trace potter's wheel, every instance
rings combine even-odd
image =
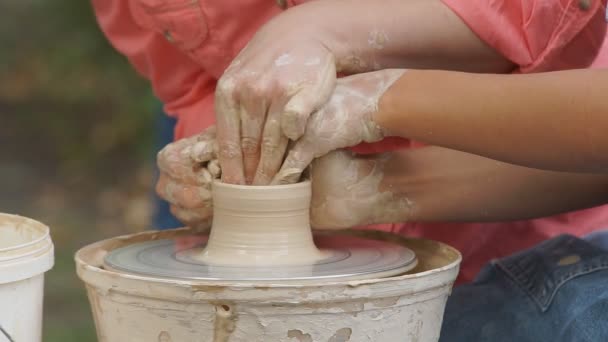
[[[316,236],[315,243],[324,254],[324,258],[311,265],[267,266],[224,266],[206,264],[196,257],[204,248],[206,241],[194,247],[179,250],[174,240],[157,240],[138,243],[113,250],[105,257],[105,266],[116,271],[164,278],[191,280],[237,282],[303,282],[356,280],[388,277],[405,273],[416,266],[417,260],[414,252],[403,246],[389,242],[352,237]]]

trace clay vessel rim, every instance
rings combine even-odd
[[[235,184],[225,183],[220,180],[216,180],[213,182],[213,186],[217,186],[226,189],[234,189],[248,191],[261,190],[265,191],[270,190],[289,190],[305,188],[310,187],[310,180],[306,180],[301,182],[291,184],[271,185],[241,185]]]

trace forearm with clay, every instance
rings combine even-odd
[[[440,147],[427,147],[418,149],[394,152],[372,157],[361,157],[345,151],[333,152],[315,161],[312,166],[313,202],[311,208],[312,225],[319,228],[342,228],[377,223],[414,222],[490,222],[531,219],[592,207],[606,202],[608,198],[608,175],[599,175],[555,172],[526,168]]]
[[[384,0],[380,2],[361,0],[339,0],[335,1],[315,1],[293,8],[284,15],[301,17],[311,13],[317,13],[314,18],[315,26],[321,40],[335,56],[338,71],[349,73],[357,73],[390,68],[441,69],[474,72],[508,72],[514,68],[514,64],[483,42],[454,12],[439,0]]]
[[[490,222],[533,219],[596,206],[606,202],[608,198],[608,175],[600,175],[546,171],[518,166],[458,151],[433,146],[393,153],[383,166],[384,176],[379,190],[392,192],[395,198],[407,200],[410,210],[403,212],[398,222],[404,221],[427,222]]]

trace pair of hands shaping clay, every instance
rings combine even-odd
[[[382,94],[404,71],[391,68],[401,68],[408,64],[416,65],[405,51],[410,51],[412,40],[389,39],[389,34],[398,37],[410,36],[410,32],[402,32],[402,13],[414,13],[415,6],[393,1],[387,7],[360,1],[356,3],[326,2],[311,1],[288,9],[265,23],[233,60],[218,81],[215,94],[215,104],[219,151],[218,158],[224,169],[222,177],[225,183],[263,185],[295,182],[314,159],[336,149],[382,140],[384,134],[372,117]],[[437,12],[439,2],[426,9]],[[341,78],[337,75],[356,75]]]
[[[310,175],[312,182],[311,225],[316,228],[325,229],[344,228],[378,222],[383,215],[382,209],[394,200],[391,192],[380,190],[380,184],[384,176],[384,162],[386,158],[382,156],[371,158],[358,157],[348,151],[333,151],[312,162]],[[180,140],[168,145],[159,152],[157,160],[161,173],[156,187],[157,193],[171,204],[171,211],[182,223],[195,228],[205,228],[209,226],[213,213],[211,186],[213,182],[221,179],[221,171],[218,161],[218,145],[216,139],[216,129],[212,126],[199,135]]]
[[[387,134],[374,120],[380,99],[386,91],[406,71],[395,69],[387,69],[378,71],[353,75],[338,80],[327,102],[315,105],[317,109],[309,116],[299,120],[303,126],[296,138],[290,138],[294,142],[286,152],[289,132],[293,133],[293,129],[286,130],[278,126],[279,119],[270,117],[250,118],[246,112],[241,115],[241,135],[252,135],[248,132],[261,122],[267,121],[266,127],[273,122],[277,123],[278,134],[282,137],[280,143],[269,137],[260,137],[254,134],[248,138],[241,137],[242,153],[236,153],[237,147],[233,140],[227,141],[229,136],[234,136],[232,128],[223,120],[238,124],[240,120],[227,118],[239,111],[233,108],[236,104],[226,100],[222,93],[222,88],[218,88],[216,100],[218,115],[218,158],[227,170],[221,178],[228,183],[261,185],[295,183],[300,179],[301,175],[314,159],[323,156],[333,150],[355,146],[362,142],[371,143],[381,141]],[[236,174],[244,168],[246,181]],[[250,180],[251,171],[258,168],[254,178]],[[257,152],[251,155],[244,152],[253,149]],[[279,154],[271,157],[266,156],[272,152]],[[230,70],[225,77],[230,77]],[[231,93],[229,98],[236,97]],[[289,111],[281,115],[289,115]],[[234,157],[240,162],[234,162]]]
[[[299,182],[303,171],[311,166],[312,187],[311,220],[315,228],[351,227],[379,221],[382,209],[393,196],[390,192],[380,190],[384,162],[380,159],[362,159],[345,152],[329,152],[367,142],[377,142],[384,138],[385,132],[373,121],[380,97],[403,74],[402,70],[387,69],[395,58],[393,51],[403,50],[389,48],[390,43],[398,44],[399,40],[388,40],[388,32],[399,32],[399,21],[386,19],[391,12],[375,5],[346,6],[331,2],[311,2],[288,10],[266,23],[240,52],[218,81],[215,99],[217,133],[213,128],[200,135],[175,142],[160,152],[158,161],[162,174],[157,187],[158,193],[172,204],[172,213],[188,226],[208,225],[212,215],[211,184],[216,178],[231,184],[273,185]],[[370,20],[355,26],[348,18],[356,18]],[[327,25],[307,25],[311,18]],[[352,15],[336,17],[334,13],[342,13],[348,9]],[[338,73],[355,75],[338,79]],[[348,20],[341,24],[335,20]]]

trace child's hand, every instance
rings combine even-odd
[[[347,151],[334,151],[314,161],[311,166],[312,192],[311,215],[311,223],[313,227],[321,229],[329,229],[346,228],[376,223],[401,222],[408,218],[412,208],[412,204],[407,198],[396,195],[384,185],[385,169],[391,153],[367,157],[357,156]]]
[[[156,188],[157,194],[171,204],[171,212],[183,223],[192,227],[208,223],[212,216],[211,185],[214,179],[218,179],[221,173],[217,159],[217,148],[215,127],[212,126],[199,135],[177,141],[168,145],[158,153],[157,162],[161,173]]]
[[[316,158],[336,149],[354,146],[362,142],[376,142],[384,139],[385,133],[374,121],[373,117],[377,109],[379,99],[390,86],[403,74],[404,70],[393,70],[390,69],[346,77],[339,80],[334,92],[328,102],[310,117],[304,134],[290,150],[281,169],[274,179],[273,184],[297,182],[305,168]]]

